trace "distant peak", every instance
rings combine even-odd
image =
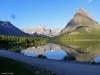
[[[94,20],[96,19],[90,15],[87,11],[82,8],[80,8],[76,13],[74,16],[75,17],[83,17],[95,22],[96,23],[98,23]]]
[[[40,24],[39,24],[38,26],[44,26]]]
[[[82,8],[81,8],[77,11],[86,11]]]
[[[39,25],[34,28],[42,28],[49,29],[45,26],[40,24]]]
[[[87,11],[82,8],[81,8],[75,13],[78,14],[76,13],[85,14],[89,14]]]
[[[6,21],[4,22],[8,22],[10,21]]]
[[[78,9],[81,10],[85,10],[82,8]]]
[[[36,27],[45,27],[45,26],[40,24]]]

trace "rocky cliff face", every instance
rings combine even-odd
[[[32,36],[30,35],[25,33],[13,25],[8,21],[0,21],[0,35],[6,35],[19,36]]]
[[[61,30],[62,29],[56,28],[50,29],[43,25],[38,25],[38,26],[34,28],[30,28],[22,29],[22,31],[25,31],[23,32],[28,33],[32,35],[33,36],[37,36],[48,37],[52,37],[58,35]]]
[[[74,16],[74,18],[70,20],[66,26],[60,33],[60,34],[64,34],[70,32],[74,30],[79,26],[86,26],[98,24],[99,23],[95,21],[94,17],[91,16],[87,11],[82,8],[80,8],[76,13]]]
[[[96,22],[95,18],[90,15],[87,11],[82,8],[80,8],[76,13],[74,16],[75,17],[82,17],[87,19],[93,22],[97,23],[99,22]]]

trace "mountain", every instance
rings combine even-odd
[[[32,36],[23,32],[19,29],[13,25],[8,21],[0,21],[0,35],[6,35],[19,36]]]
[[[68,39],[66,40],[71,39],[82,39],[86,38],[91,39],[96,39],[100,37],[100,26],[96,20],[95,21],[94,17],[91,16],[87,11],[82,8],[80,8],[76,13],[74,16],[75,17],[71,19],[68,23],[64,29],[62,29],[58,37],[57,35],[55,38],[57,41],[57,37],[59,40],[64,39]]]
[[[62,29],[56,28],[54,28],[50,29],[43,25],[38,25],[38,26],[34,28],[30,28],[22,29],[22,31],[25,31],[23,32],[28,33],[32,35],[33,36],[37,36],[48,37],[52,37],[58,35],[61,30]]]
[[[74,16],[74,18],[70,20],[66,26],[61,32],[61,34],[67,33],[72,31],[76,29],[77,27],[82,26],[90,26],[91,25],[92,26],[97,24],[99,23],[95,21],[94,17],[91,16],[87,11],[82,8],[80,8],[76,13]]]

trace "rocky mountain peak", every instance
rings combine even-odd
[[[80,8],[76,13],[74,16],[75,17],[82,17],[94,22],[97,23],[94,17],[91,16],[87,11],[82,8]]]
[[[40,24],[36,27],[42,27],[44,26]]]
[[[82,8],[81,8],[76,12],[81,12],[79,13],[85,12],[83,13],[88,12]]]
[[[47,27],[45,26],[40,24],[36,27]]]
[[[26,33],[28,33],[32,35],[33,36],[37,35],[43,37],[53,37],[57,35],[58,35],[61,30],[62,29],[56,28],[54,28],[50,29],[43,25],[39,25],[34,28],[30,28],[24,29],[21,30],[24,31]]]
[[[36,26],[35,29],[44,29],[48,30],[49,29],[45,26],[40,24],[41,25]]]
[[[75,13],[74,18],[71,19],[68,23],[65,28],[61,30],[60,34],[64,34],[70,32],[74,30],[79,26],[81,25],[82,26],[89,26],[93,25],[93,26],[99,23],[95,20],[95,18],[90,15],[87,11],[82,8],[81,8]]]
[[[10,22],[8,21],[3,21],[6,22]]]

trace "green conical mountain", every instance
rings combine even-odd
[[[62,37],[64,39],[76,39],[74,38],[79,39],[85,39],[83,38],[87,39],[91,39],[92,37],[92,39],[96,38],[96,39],[100,37],[100,26],[96,20],[95,21],[94,17],[91,16],[87,11],[82,8],[80,8],[76,13],[74,16],[74,18],[70,20],[64,29],[62,29],[59,35],[59,36],[54,37],[53,39],[56,38],[60,38],[61,41]]]

